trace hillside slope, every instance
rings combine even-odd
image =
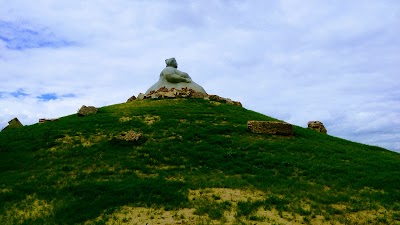
[[[248,133],[247,120],[276,120],[264,115],[236,106],[198,99],[166,99],[137,101],[100,108],[97,114],[84,117],[73,115],[63,117],[58,121],[10,129],[0,133],[0,224],[209,224],[281,224],[294,223],[329,224],[364,224],[400,223],[400,155],[381,148],[355,143],[295,126],[294,137],[284,137]],[[116,141],[112,137],[123,131],[131,130],[142,133],[145,139],[135,144]]]

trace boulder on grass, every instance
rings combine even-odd
[[[96,107],[92,106],[86,106],[84,105],[79,109],[78,114],[80,116],[86,116],[91,114],[95,114],[99,111],[98,110]]]
[[[126,103],[136,100],[136,98],[133,94],[133,96],[129,98],[126,102]]]
[[[50,119],[42,118],[40,119],[39,120],[39,124],[45,123],[48,122],[58,121],[60,119],[56,118]]]
[[[262,134],[266,134],[279,135],[288,136],[293,135],[293,127],[291,124],[283,122],[269,121],[248,121],[247,126],[248,124],[248,130],[253,133]]]
[[[140,92],[137,98],[137,100],[141,100],[145,99],[145,94],[141,93]]]
[[[327,131],[322,122],[318,121],[309,121],[308,124],[308,129],[311,129],[317,131],[321,133],[327,134]]]
[[[211,101],[215,101],[225,103],[227,102],[227,99],[219,96],[217,95],[209,95],[209,100]]]

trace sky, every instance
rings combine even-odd
[[[55,118],[73,114],[83,105],[103,106],[125,102],[129,97],[143,93],[158,80],[160,71],[165,67],[165,58],[176,57],[180,70],[186,72],[210,94],[216,94],[242,103],[245,108],[306,128],[307,122],[315,120],[323,122],[330,135],[366,144],[378,146],[400,153],[400,0],[273,0],[168,0],[72,0],[66,1],[44,0],[0,0],[0,129],[16,116],[25,125],[37,123],[40,118]]]

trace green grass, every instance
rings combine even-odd
[[[400,155],[381,148],[352,142],[298,127],[294,128],[294,137],[252,134],[247,131],[247,120],[277,120],[237,106],[222,104],[213,104],[205,100],[191,99],[170,100],[153,100],[137,101],[100,108],[97,114],[84,117],[73,115],[63,117],[54,122],[6,130],[0,133],[0,224],[75,224],[93,220],[101,215],[111,215],[124,206],[156,208],[175,210],[186,208],[196,208],[196,215],[207,215],[212,220],[224,220],[224,212],[235,206],[238,218],[245,217],[253,221],[258,221],[264,218],[255,214],[258,209],[270,210],[275,209],[284,217],[283,212],[304,216],[307,221],[320,214],[327,220],[341,221],[349,213],[383,209],[390,213],[376,217],[375,222],[398,222],[400,213]],[[192,201],[188,198],[189,191],[206,188],[255,189],[265,193],[264,199],[255,201],[240,201],[235,205],[229,205],[216,196],[210,202]],[[135,145],[113,141],[112,136],[131,129],[144,134],[145,140]],[[42,212],[32,212],[29,207],[36,203],[44,207]]]

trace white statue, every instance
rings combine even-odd
[[[179,90],[183,88],[191,89],[197,92],[201,92],[202,93],[207,94],[205,90],[199,85],[194,82],[188,74],[177,69],[178,65],[176,59],[174,58],[165,59],[166,67],[161,71],[159,81],[153,85],[147,90],[145,94],[149,94],[152,91],[156,91],[161,88],[164,87],[168,89],[176,88],[174,89]]]

